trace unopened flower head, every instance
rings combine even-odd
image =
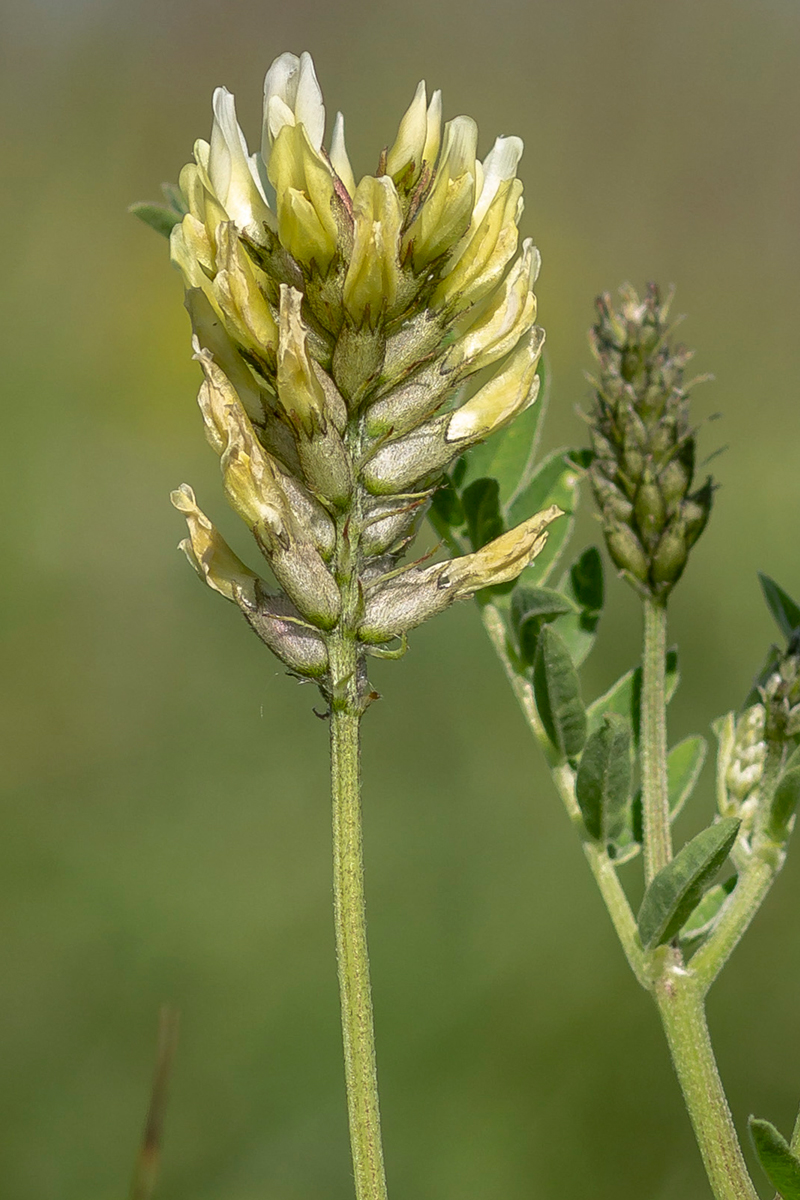
[[[651,284],[642,300],[629,284],[621,289],[622,303],[616,310],[608,293],[597,298],[598,319],[589,336],[598,367],[593,383],[595,405],[589,417],[594,456],[589,475],[602,519],[606,542],[613,561],[633,585],[643,594],[664,600],[684,571],[690,550],[705,528],[712,504],[714,488],[710,476],[700,488],[692,491],[696,460],[696,434],[689,421],[688,387],[683,372],[692,355],[685,347],[670,343],[669,309],[671,296],[663,301],[657,287]]]
[[[399,565],[444,473],[459,455],[511,421],[536,400],[543,332],[535,323],[539,254],[528,240],[517,257],[523,188],[516,174],[523,147],[519,137],[499,137],[482,162],[477,157],[478,130],[472,118],[460,115],[442,125],[442,96],[420,84],[374,172],[357,180],[346,148],[344,120],[338,113],[326,141],[327,113],[311,57],[286,53],[277,58],[265,76],[263,126],[252,151],[237,121],[234,97],[223,87],[214,92],[211,138],[194,146],[194,160],[181,171],[179,191],[171,190],[172,213],[152,223],[171,225],[171,257],[183,275],[197,356],[205,373],[199,399],[209,441],[219,456],[226,496],[254,533],[278,586],[277,593],[232,554],[184,486],[174,495],[191,528],[185,551],[205,582],[236,603],[269,646],[293,671],[316,679],[330,700],[340,685],[332,639],[348,638],[359,647],[358,689],[362,702],[369,692],[363,661],[368,648],[380,648],[462,595],[515,578],[542,546],[558,509],[539,514],[469,557],[444,564]],[[478,390],[470,382],[485,367],[493,371]]]

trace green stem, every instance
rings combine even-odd
[[[581,834],[584,852],[629,964],[639,983],[647,989],[650,985],[635,919],[613,863],[604,848],[586,836],[575,794],[575,774],[567,763],[552,770],[554,781],[569,815]]]
[[[668,965],[656,984],[655,994],[672,1057],[707,1173],[716,1200],[759,1200],[746,1168],[711,1046],[704,1010],[703,991],[691,974],[678,964],[676,951],[667,950],[677,961]]]
[[[780,868],[780,849],[774,845],[770,853],[754,852],[753,857],[742,872],[719,920],[710,936],[691,958],[691,971],[705,994],[717,977],[756,915]]]
[[[641,709],[641,757],[645,876],[646,884],[671,861],[672,851],[667,773],[666,697],[665,692],[666,642],[666,608],[663,602],[648,598],[644,602],[644,641]]]
[[[354,641],[333,636],[329,645],[333,677],[344,682],[339,696],[334,695],[330,720],[333,817],[334,911],[350,1138],[357,1200],[387,1200],[380,1123],[371,992],[366,930],[360,789],[359,744],[360,713],[353,701],[356,662]]]

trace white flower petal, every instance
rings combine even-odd
[[[475,208],[472,222],[476,228],[485,215],[499,188],[500,184],[514,177],[524,148],[522,140],[517,137],[498,137],[492,149],[483,162],[483,182]]]
[[[441,139],[442,105],[442,94],[440,89],[433,93],[427,112],[427,134],[422,156],[430,170],[434,166],[439,151]]]
[[[268,162],[270,148],[277,134],[272,128],[270,114],[272,102],[276,97],[288,111],[293,114],[297,90],[297,80],[300,63],[299,57],[287,51],[275,59],[266,74],[264,82],[262,151],[263,162]],[[286,123],[285,119],[279,124],[278,129]]]
[[[269,101],[266,112],[265,127],[268,131],[270,144],[273,144],[284,125],[295,126],[294,112],[280,96],[272,96]],[[269,158],[269,151],[264,156],[265,163]]]
[[[387,155],[386,170],[389,175],[397,175],[413,162],[418,171],[421,165],[423,150],[426,142],[428,125],[427,116],[427,99],[425,82],[421,81],[418,85],[411,103],[400,122],[396,139]]]
[[[301,54],[294,110],[296,122],[304,125],[312,145],[319,151],[323,141],[325,125],[325,112],[322,93],[316,75],[312,57],[307,51]]]
[[[344,126],[344,119],[342,113],[338,112],[335,120],[331,143],[330,156],[331,164],[350,195],[354,195],[356,188],[355,179],[345,145]]]

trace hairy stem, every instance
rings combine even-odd
[[[707,1173],[716,1200],[759,1200],[748,1173],[713,1054],[704,1011],[703,991],[691,974],[679,965],[677,951],[665,950],[677,960],[669,963],[656,984],[655,994],[671,1054]]]
[[[780,849],[773,845],[770,851],[756,851],[740,875],[737,883],[712,933],[696,952],[691,961],[691,970],[704,992],[708,990],[724,966],[756,915],[780,868]]]
[[[359,757],[359,713],[346,703],[340,707],[334,702],[331,714],[331,756],[333,815],[334,911],[350,1138],[357,1200],[387,1200],[380,1126],[373,1020],[365,915]]]
[[[671,861],[672,851],[667,775],[666,699],[665,690],[666,642],[666,608],[662,602],[649,598],[644,600],[644,640],[641,708],[641,760],[645,874],[646,884]]]

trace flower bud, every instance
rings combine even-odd
[[[732,751],[725,779],[726,790],[729,796],[741,804],[760,783],[767,753],[767,745],[764,739],[765,725],[765,710],[763,705],[757,703],[748,709],[737,719]]]
[[[296,260],[310,269],[314,263],[322,275],[326,273],[337,247],[338,228],[333,209],[335,198],[334,178],[329,166],[312,144],[304,124],[292,125],[287,123],[281,126],[269,157],[268,174],[277,194],[278,233],[282,243]]]
[[[625,572],[642,583],[648,582],[649,562],[640,542],[630,526],[618,521],[613,522],[606,520],[604,524],[604,532],[610,556],[620,571]]]
[[[544,329],[535,326],[521,341],[500,370],[475,396],[455,411],[448,421],[446,436],[448,442],[463,442],[467,444],[484,439],[529,407],[538,396],[539,380],[536,372],[545,338]]]
[[[250,353],[270,364],[273,370],[278,340],[278,329],[269,305],[256,281],[255,270],[241,244],[234,223],[224,223],[218,227],[218,247],[217,260],[219,269],[212,286],[220,311],[224,311],[229,328]]]
[[[414,270],[418,274],[437,259],[452,249],[467,230],[474,205],[475,196],[477,127],[470,117],[458,117],[446,124],[440,160],[431,188],[405,236],[404,247],[409,247]]]
[[[403,215],[399,197],[393,181],[387,176],[375,178],[366,175],[358,186],[353,200],[354,228],[354,246],[344,285],[344,306],[351,321],[358,325],[365,321],[373,327],[384,314],[393,311],[398,292],[400,269],[398,258],[399,236]]]
[[[666,511],[660,488],[649,465],[645,465],[637,492],[634,507],[635,517],[644,542],[648,550],[652,550],[658,542],[666,520]]]
[[[489,365],[505,355],[534,323],[536,315],[536,301],[531,289],[534,270],[538,263],[537,251],[529,238],[523,244],[523,253],[512,268],[503,284],[491,299],[479,317],[448,353],[446,361],[451,368],[474,371]]]
[[[386,157],[386,171],[398,186],[410,191],[419,178],[425,165],[432,171],[438,153],[441,134],[441,92],[435,92],[428,106],[425,81],[419,83],[411,104],[401,120],[396,140]]]
[[[304,677],[318,679],[325,675],[328,667],[328,654],[324,636],[304,621],[297,610],[285,596],[269,595],[260,580],[256,588],[256,598],[254,604],[244,603],[240,605],[248,622],[261,639],[291,671]]]
[[[213,99],[214,117],[207,168],[213,191],[229,218],[257,241],[263,241],[266,228],[275,229],[275,217],[269,208],[260,183],[251,163],[246,141],[236,119],[234,96],[225,88],[216,88]]]
[[[306,51],[299,57],[287,52],[276,58],[267,72],[264,83],[264,114],[262,148],[262,156],[265,163],[269,162],[271,148],[284,126],[303,125],[311,145],[318,153],[321,149],[325,125],[325,111],[322,94],[316,75],[312,58]]]

